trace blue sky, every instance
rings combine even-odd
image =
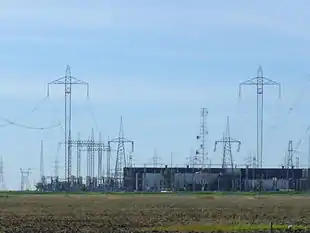
[[[100,130],[106,139],[117,136],[120,116],[124,118],[125,135],[137,143],[133,164],[151,163],[155,147],[163,163],[169,163],[169,154],[173,151],[173,164],[185,164],[191,148],[196,148],[198,144],[195,137],[199,131],[199,113],[201,106],[209,109],[208,126],[209,130],[208,149],[212,163],[221,163],[221,151],[213,152],[214,140],[220,139],[225,128],[226,116],[231,117],[231,133],[233,137],[242,141],[241,151],[233,154],[236,163],[243,164],[251,151],[256,151],[256,102],[255,89],[247,87],[243,91],[241,100],[238,99],[238,86],[240,82],[255,76],[258,65],[262,65],[266,76],[281,83],[283,88],[282,98],[277,100],[277,89],[269,86],[265,96],[265,115],[264,164],[269,166],[282,164],[289,139],[294,141],[305,140],[299,148],[300,163],[306,166],[308,145],[305,130],[309,124],[309,74],[310,36],[308,28],[310,21],[308,1],[234,1],[187,1],[183,0],[133,1],[88,1],[74,0],[34,1],[9,1],[0,2],[0,74],[1,78],[0,93],[1,115],[22,124],[39,127],[54,124],[63,120],[63,87],[52,86],[50,98],[35,112],[30,114],[31,109],[46,96],[47,83],[63,75],[67,64],[71,65],[72,75],[90,83],[90,101],[86,100],[84,87],[75,87],[73,91],[73,135],[79,132],[86,140],[93,126],[97,135]],[[63,137],[61,128],[44,131],[27,130],[18,126],[1,127],[1,153],[4,158],[6,187],[19,188],[20,168],[32,168],[31,182],[38,179],[39,169],[40,140],[44,139],[45,172],[49,175],[52,171],[52,161],[56,158],[57,144]],[[58,157],[63,165],[63,154]]]

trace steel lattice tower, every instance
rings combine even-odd
[[[128,140],[128,139],[124,137],[123,122],[122,118],[121,116],[120,122],[119,137],[115,139],[108,142],[109,146],[108,146],[110,149],[110,144],[113,143],[117,143],[117,148],[116,161],[114,174],[114,178],[118,184],[119,188],[121,187],[123,178],[123,170],[125,166],[126,168],[126,158],[125,145],[126,143],[130,143],[132,147],[131,152],[135,151],[134,150],[134,143],[132,140]]]
[[[157,167],[162,164],[160,162],[161,159],[158,155],[157,149],[155,147],[154,149],[153,155],[152,159],[153,167]]]
[[[91,143],[88,144],[87,147],[87,176],[90,177],[91,177]],[[88,140],[90,142],[91,141],[91,137],[89,137]]]
[[[61,149],[61,142],[59,142],[57,146],[57,151],[54,162],[54,174],[55,178],[58,178],[59,176],[59,161],[58,156]]]
[[[128,158],[127,167],[132,168],[133,164],[133,152],[130,151],[128,154]]]
[[[308,164],[307,168],[310,169],[310,136],[309,134],[308,143]],[[310,174],[309,173],[309,175],[310,175]]]
[[[294,153],[297,152],[297,151],[293,149],[293,144],[292,140],[289,140],[288,144],[287,157],[286,166],[289,170],[289,168],[293,168],[294,167],[293,156],[294,158]]]
[[[225,134],[224,132],[222,140],[219,140],[215,141],[214,150],[216,152],[217,144],[222,143],[223,145],[223,153],[222,164],[222,168],[226,168],[230,167],[230,168],[234,169],[234,166],[232,152],[232,144],[237,144],[237,152],[239,152],[240,151],[241,141],[233,139],[230,135],[230,129],[229,118],[227,115],[227,120]]]
[[[27,171],[25,171],[22,169],[20,169],[21,175],[21,191],[30,190],[30,185],[29,178],[31,169],[29,167]]]
[[[76,174],[78,178],[81,176],[81,147],[80,149],[81,139],[80,134],[78,131],[77,142],[77,148],[76,146],[77,152],[76,150],[77,154],[77,172]]]
[[[280,83],[277,82],[267,78],[263,76],[263,70],[261,66],[259,66],[257,72],[257,77],[255,77],[239,84],[239,97],[241,97],[241,87],[245,85],[249,85],[256,86],[257,104],[257,155],[256,153],[258,167],[262,168],[263,166],[263,120],[264,98],[264,86],[269,85],[267,86],[275,85],[279,87],[279,98],[281,95],[281,87]]]
[[[200,162],[198,160],[198,156],[197,158],[196,152],[194,148],[191,148],[190,151],[190,155],[191,156],[187,157],[187,159],[192,168],[194,168],[198,165],[199,165]]]
[[[91,149],[90,160],[91,176],[92,178],[95,177],[95,149],[94,145],[95,141],[94,130],[92,127],[91,136],[91,142],[90,140]]]
[[[87,86],[87,97],[89,97],[89,84],[86,82],[78,79],[72,76],[71,75],[71,71],[69,66],[67,66],[65,76],[48,83],[48,90],[47,94],[49,97],[49,89],[50,85],[55,84],[64,85],[65,91],[64,89],[65,101],[65,143],[65,179],[70,179],[72,170],[72,152],[71,139],[72,117],[72,107],[71,103],[72,85],[78,84]]]
[[[122,117],[121,117],[119,134],[118,141],[117,149],[116,162],[114,176],[114,178],[118,180],[119,181],[122,177],[122,172],[124,167],[126,167],[126,157],[124,139],[123,141],[124,136],[123,125],[122,121]]]
[[[0,190],[4,190],[7,188],[5,188],[4,173],[4,167],[3,158],[1,155],[0,160]]]
[[[106,175],[110,183],[111,175],[111,150],[112,152],[111,146],[109,142],[110,142],[109,137],[108,139],[108,143],[106,157],[107,161],[106,159]]]
[[[43,142],[43,140],[41,140],[41,144],[40,157],[40,177],[42,181],[44,178],[44,154],[43,145],[44,147]]]
[[[299,169],[300,165],[299,156],[296,156],[296,161],[295,168]]]
[[[103,147],[99,147],[98,150],[98,180],[102,180],[100,179],[102,178],[104,173],[103,168],[103,149],[104,149]],[[102,143],[102,135],[100,131],[99,134],[99,143]]]
[[[200,145],[199,149],[196,150],[196,157],[192,159],[199,161],[201,165],[202,169],[203,168],[205,167],[205,163],[208,158],[208,154],[207,147],[206,143],[208,134],[207,123],[208,110],[206,108],[202,108],[201,110],[200,117],[200,134],[195,138],[200,141]]]

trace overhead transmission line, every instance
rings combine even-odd
[[[308,77],[307,79],[298,92],[298,93],[295,99],[290,103],[289,108],[285,109],[283,113],[280,113],[280,116],[277,116],[275,121],[276,121],[276,124],[271,125],[270,129],[271,128],[273,128],[274,129],[283,127],[283,124],[286,124],[282,121],[288,120],[286,118],[292,114],[296,109],[298,107],[300,107],[300,103],[304,96],[307,92],[307,90],[309,87],[310,80]],[[279,120],[280,118],[280,122]]]
[[[20,123],[18,121],[32,114],[38,110],[49,98],[49,96],[46,96],[40,101],[27,113],[22,114],[13,120],[9,118],[0,115],[0,119],[7,123],[3,124],[0,124],[0,128],[6,127],[9,126],[14,126],[30,130],[47,130],[63,126],[60,122],[42,127],[28,125]],[[97,130],[99,130],[99,125],[97,119],[95,115],[94,109],[89,98],[87,98],[87,100],[85,104],[87,109],[87,112],[90,112],[93,121]]]
[[[4,121],[9,123],[6,125],[12,125],[23,128],[33,130],[45,130],[55,128],[61,126],[61,123],[59,123],[47,126],[41,127],[39,127],[31,126],[19,123],[11,121],[11,120],[4,118],[0,116],[0,118]]]
[[[32,130],[46,130],[54,128],[61,126],[61,123],[54,124],[42,127],[32,126],[16,122],[16,120],[12,120],[2,116],[0,116],[1,119],[5,122],[6,122],[5,124],[1,124],[0,127],[5,127],[11,125],[22,128]],[[23,114],[18,117],[17,116],[17,120],[26,117],[26,116],[31,114],[38,110],[46,101],[48,98],[48,96],[43,99],[37,104],[36,104],[34,108],[33,107],[29,113],[27,113]]]
[[[85,105],[86,111],[86,112],[90,112],[93,123],[94,121],[95,129],[98,131],[100,131],[100,129],[96,116],[94,109],[90,100],[89,95],[86,99]]]

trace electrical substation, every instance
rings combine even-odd
[[[211,163],[207,144],[209,136],[208,127],[208,116],[209,112],[207,108],[201,108],[200,115],[200,127],[198,135],[193,135],[199,143],[199,146],[188,159],[188,163],[183,166],[177,166],[159,163],[160,158],[155,148],[152,165],[134,166],[133,159],[136,142],[125,137],[123,127],[123,119],[120,115],[120,124],[117,137],[104,141],[100,132],[95,133],[94,128],[90,130],[88,137],[83,138],[80,133],[72,131],[72,114],[71,91],[74,85],[84,85],[86,89],[86,95],[89,96],[89,84],[85,81],[72,77],[70,67],[67,65],[65,76],[48,83],[47,98],[50,94],[51,85],[63,85],[65,90],[64,112],[64,136],[62,140],[57,142],[59,153],[64,155],[53,162],[54,170],[52,175],[46,175],[44,171],[44,140],[40,144],[41,149],[40,156],[40,181],[36,185],[36,191],[45,192],[77,192],[81,191],[98,192],[118,192],[122,191],[135,192],[192,191],[266,191],[293,190],[305,191],[310,189],[310,167],[299,168],[299,157],[295,155],[301,141],[297,143],[294,149],[292,139],[288,143],[286,162],[279,167],[269,168],[264,168],[263,137],[263,124],[264,96],[265,86],[279,86],[279,98],[281,94],[281,84],[264,77],[262,67],[258,66],[257,75],[258,76],[239,84],[239,93],[241,97],[241,87],[247,85],[252,85],[256,87],[257,103],[257,114],[256,151],[255,155],[250,157],[248,163],[241,165],[235,164],[233,154],[242,150],[243,145],[241,141],[231,136],[229,115],[226,119],[226,126],[222,137],[214,142],[214,152],[222,149],[222,158],[220,166]],[[31,168],[21,168],[21,191],[31,190],[29,179]],[[1,156],[0,165],[0,189],[5,190],[3,163],[5,162]],[[63,175],[59,175],[59,163],[64,164]],[[36,128],[42,130],[60,126],[54,124],[53,126]],[[87,176],[83,176],[81,171],[85,167]],[[76,161],[76,171],[73,167],[72,161]],[[16,124],[13,122],[8,120],[8,124]],[[310,153],[310,136],[309,138],[309,155]]]

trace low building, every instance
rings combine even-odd
[[[236,168],[232,169],[214,168],[206,168],[206,169],[186,167],[171,167],[166,166],[162,167],[138,167],[124,168],[124,188],[128,191],[150,191],[155,192],[171,190],[176,191],[251,191],[255,190],[270,191],[274,191],[282,189],[286,189],[305,190],[310,189],[310,184],[308,176],[309,170],[307,169],[289,169],[283,168]]]

